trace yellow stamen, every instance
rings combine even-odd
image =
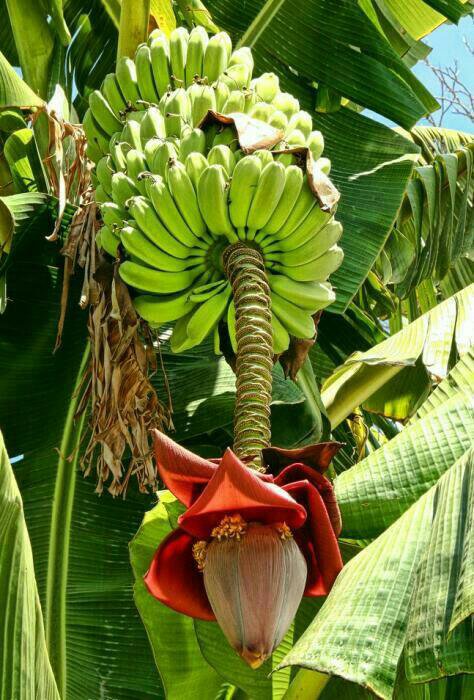
[[[201,572],[204,569],[208,543],[204,540],[199,540],[193,544],[192,548],[192,552],[193,556],[197,563],[198,568]]]
[[[241,536],[245,534],[247,527],[247,522],[238,514],[233,515],[228,515],[224,517],[216,527],[212,530],[211,535],[219,540],[233,538],[240,540]]]
[[[287,540],[292,538],[293,536],[291,530],[284,521],[283,523],[281,523],[277,524],[276,528],[282,540]]]

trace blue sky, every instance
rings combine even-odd
[[[465,47],[464,38],[474,48],[474,21],[469,17],[465,17],[458,25],[444,24],[424,39],[424,43],[431,47],[432,51],[427,58],[432,65],[438,67],[445,67],[452,66],[458,60],[459,76],[472,94],[474,90],[474,58]],[[422,60],[412,70],[418,78],[430,91],[435,97],[439,97],[439,82],[428,65]],[[474,132],[474,123],[467,118],[448,112],[444,118],[442,126],[459,130]],[[365,114],[373,119],[395,127],[395,123],[369,110],[364,110]],[[426,120],[420,120],[421,124],[427,123]]]
[[[474,58],[468,51],[463,42],[464,37],[474,50],[474,23],[471,18],[465,17],[457,26],[448,24],[442,25],[424,40],[433,50],[428,57],[429,62],[438,67],[446,67],[452,65],[456,59],[459,65],[461,78],[471,92],[474,92]],[[413,70],[417,76],[436,97],[439,95],[439,83],[428,66],[424,62],[416,65]],[[443,126],[451,128],[474,132],[474,125],[470,120],[451,113],[446,116]]]

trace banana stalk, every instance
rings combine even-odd
[[[236,371],[236,401],[234,417],[234,451],[241,458],[249,458],[248,466],[255,469],[261,469],[260,451],[270,444],[270,408],[272,383],[273,345],[270,302],[270,290],[267,280],[263,260],[259,252],[239,241],[227,247],[224,253],[224,264],[227,276],[231,284],[235,309],[235,321],[237,348]]]
[[[148,24],[150,12],[150,0],[122,0],[121,7],[118,45],[117,52],[117,59],[123,56],[133,57],[139,44],[146,42],[148,34]]]

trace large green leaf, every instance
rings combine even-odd
[[[275,14],[268,11],[265,26],[258,22],[258,30],[252,33],[257,66],[260,71],[272,70],[284,78],[284,87],[298,96],[306,106],[314,106],[315,94],[314,82],[330,86],[334,91],[358,104],[372,109],[405,126],[411,126],[424,114],[437,108],[437,102],[416,79],[381,32],[358,4],[345,0],[336,3],[332,0],[283,2]],[[255,19],[259,11],[276,6],[281,3],[266,3],[254,0],[238,8],[228,0],[212,0],[208,6],[218,24],[237,36],[241,35]],[[337,52],[337,62],[330,59]]]
[[[32,228],[9,271],[8,306],[0,321],[0,422],[10,454],[24,456],[15,465],[15,473],[22,496],[33,553],[39,593],[43,610],[49,655],[61,696],[73,700],[108,697],[118,700],[149,700],[164,696],[146,636],[133,601],[132,585],[133,579],[128,560],[128,543],[139,526],[144,512],[151,504],[151,498],[130,491],[126,501],[113,499],[108,493],[98,499],[91,479],[84,479],[78,468],[80,423],[73,421],[80,394],[76,387],[86,362],[87,314],[78,306],[81,284],[79,272],[73,280],[70,303],[61,346],[53,355],[60,309],[62,279],[57,252],[61,243],[48,243],[43,237],[51,232],[40,218],[37,229]]]
[[[0,697],[11,700],[32,700],[36,698],[44,700],[59,700],[59,695],[47,653],[42,614],[36,584],[31,546],[25,521],[22,501],[0,432],[0,655]]]
[[[345,255],[343,264],[331,277],[337,296],[335,304],[331,306],[331,312],[344,310],[367,275],[386,240],[401,203],[407,182],[411,174],[417,147],[386,127],[345,107],[335,113],[315,115],[314,120],[317,127],[323,132],[325,140],[325,151],[332,162],[331,179],[342,194],[337,214],[344,228],[341,244]]]
[[[428,409],[384,446],[335,479],[335,488],[343,519],[344,532],[351,537],[370,538],[376,536],[396,519],[440,477],[470,446],[474,427],[473,397],[471,388],[474,380],[474,354],[472,350],[460,360],[456,369],[454,382],[447,378],[437,390],[442,399],[430,404]],[[459,376],[466,378],[466,384],[456,382]]]
[[[468,351],[474,343],[471,319],[474,300],[474,285],[471,285],[443,302],[376,346],[364,352],[356,352],[327,379],[323,387],[322,399],[334,428],[359,405],[398,419],[405,419],[417,409],[425,386],[429,387],[428,372],[439,378],[445,377],[450,366],[450,358],[453,345],[461,356]]]
[[[408,681],[416,683],[459,673],[473,673],[474,661],[471,651],[474,638],[471,617],[474,613],[470,568],[472,561],[472,536],[474,505],[474,453],[472,449],[472,398],[458,388],[459,377],[469,377],[471,386],[474,370],[474,357],[470,353],[459,363],[454,381],[444,380],[443,393],[447,400],[434,406],[383,447],[354,467],[336,478],[335,487],[343,518],[344,532],[353,537],[373,537],[390,526],[344,568],[320,613],[283,662],[337,675],[368,688],[386,700],[399,696],[394,692],[401,663],[405,665]],[[378,492],[377,504],[372,496],[373,490]]]
[[[344,568],[324,606],[304,635],[284,660],[284,664],[295,664],[338,675],[369,688],[379,697],[389,700],[393,695],[399,664],[403,654],[409,680],[413,682],[436,679],[444,675],[474,671],[472,648],[474,633],[469,619],[465,619],[454,627],[456,602],[463,594],[462,559],[472,540],[472,514],[474,510],[474,490],[473,455],[470,451],[457,461],[440,480],[396,522]]]
[[[446,129],[436,129],[432,127],[415,127],[410,136],[422,149],[420,164],[415,169],[397,222],[377,263],[377,269],[384,283],[394,285],[394,292],[403,299],[425,279],[432,276],[437,280],[441,280],[460,257],[467,254],[472,247],[474,232],[472,224],[473,209],[472,198],[474,187],[474,141],[471,135]]]
[[[0,51],[0,108],[16,106],[26,109],[35,106],[42,106],[44,103],[27,84],[20,77]]]

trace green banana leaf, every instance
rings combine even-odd
[[[327,600],[311,625],[284,660],[280,666],[295,665],[337,675],[371,690],[378,697],[389,700],[395,696],[397,678],[403,665],[410,684],[431,681],[447,675],[472,673],[474,669],[472,649],[474,631],[471,622],[474,606],[467,572],[472,564],[474,493],[474,455],[468,425],[466,433],[452,428],[452,421],[460,425],[472,418],[472,399],[447,379],[443,383],[443,396],[449,395],[452,412],[436,407],[407,427],[395,438],[360,464],[336,478],[335,484],[345,531],[352,537],[372,537],[389,527],[344,568]],[[470,353],[461,362],[472,378],[474,358]],[[374,511],[369,493],[371,487],[378,490],[380,500]],[[400,443],[399,460],[393,461],[394,445]],[[418,438],[425,430],[426,443],[422,444]]]
[[[25,81],[23,81],[0,50],[0,108],[16,106],[26,109],[35,106],[39,107],[44,104],[43,100],[37,96]],[[2,26],[5,26],[2,21]]]
[[[2,670],[0,677],[0,698],[19,700],[31,700],[36,697],[45,700],[61,700],[58,691],[47,653],[42,615],[35,578],[32,552],[24,515],[22,501],[0,432],[0,640],[0,666]]]
[[[30,228],[28,235],[31,245],[24,245],[8,271],[8,307],[0,319],[0,422],[9,454],[24,456],[15,465],[15,475],[23,500],[25,517],[30,537],[39,595],[43,612],[48,653],[61,698],[69,700],[109,697],[119,700],[149,700],[163,697],[163,691],[144,630],[133,602],[132,585],[133,580],[128,561],[128,544],[153,499],[130,490],[126,501],[115,500],[108,494],[98,497],[94,492],[94,483],[78,471],[80,422],[73,417],[81,394],[77,387],[87,362],[87,314],[78,305],[81,283],[79,271],[73,280],[70,303],[61,347],[53,354],[60,308],[62,277],[58,252],[62,242],[48,243],[43,237],[52,231],[44,226],[45,219],[38,219],[37,228]],[[10,581],[2,575],[0,585],[13,585],[14,578]],[[8,700],[24,700],[20,695],[7,695]]]
[[[239,9],[228,0],[212,0],[207,4],[217,24],[228,31],[236,38],[242,35],[254,50],[258,72],[272,70],[282,77],[284,89],[295,94],[306,108],[314,105],[316,92],[313,84],[318,83],[329,87],[337,93],[359,105],[370,108],[409,129],[423,115],[436,109],[437,102],[417,80],[361,6],[347,0],[336,3],[332,0],[284,2],[249,2]],[[252,34],[245,31],[253,21],[255,30]],[[255,19],[259,11],[264,15],[264,22]],[[328,59],[337,50],[337,63]],[[276,14],[266,10],[277,6]]]
[[[473,242],[474,230],[472,224],[473,209],[472,196],[474,189],[474,140],[471,135],[447,129],[436,129],[432,127],[417,127],[411,131],[411,138],[421,147],[420,164],[415,169],[407,190],[398,220],[376,264],[376,268],[384,284],[393,285],[396,295],[403,299],[424,280],[431,277],[441,280],[460,257],[468,254]]]
[[[471,284],[378,345],[364,352],[356,352],[326,380],[322,392],[322,399],[334,428],[359,405],[396,419],[406,419],[418,408],[420,398],[430,389],[429,373],[439,378],[445,377],[450,366],[450,356],[453,345],[461,357],[472,347],[474,340],[471,321],[474,298],[474,285]]]
[[[469,449],[472,441],[474,417],[472,388],[474,377],[474,353],[471,349],[456,365],[453,378],[446,378],[435,391],[425,409],[388,443],[336,478],[334,484],[343,519],[344,532],[346,536],[362,538],[373,538],[383,531],[429,488],[434,485],[444,472]]]

